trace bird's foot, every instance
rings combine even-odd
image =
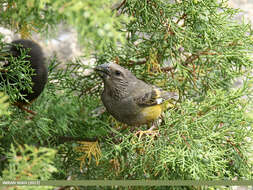
[[[149,135],[153,138],[158,136],[159,134],[159,130],[152,130],[156,127],[152,128],[152,126],[149,130],[143,131],[139,131],[135,133],[135,136],[138,136],[138,140],[140,140],[143,135]]]

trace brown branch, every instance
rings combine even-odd
[[[173,74],[172,70],[170,70],[171,75],[174,80],[174,72]]]
[[[97,86],[99,86],[101,82],[99,82],[94,85],[96,86],[92,86],[83,90],[82,91],[79,96],[81,97],[82,96],[93,91],[95,89],[99,87]]]
[[[146,60],[142,61],[135,61],[129,60],[130,61],[128,62],[132,64],[128,64],[129,66],[140,65],[145,64],[147,61]]]
[[[196,83],[196,68],[195,64],[191,64],[193,65],[193,71],[192,74],[193,72],[194,83]]]
[[[91,138],[74,137],[68,136],[59,136],[59,138],[58,138],[60,143],[62,143],[72,141],[83,141],[90,142],[94,142],[98,141],[98,138],[97,137]]]
[[[189,62],[190,63],[191,63],[195,60],[199,58],[199,55],[195,54],[190,55],[192,56],[187,57],[186,61],[184,62],[187,63],[183,65],[187,66]]]
[[[177,24],[181,21],[179,20],[185,19],[187,15],[185,13],[177,20],[176,24]]]
[[[186,137],[183,135],[180,136],[184,139],[184,140],[188,147],[189,149],[190,147],[190,145],[187,141]]]
[[[164,67],[160,69],[164,72],[170,71],[170,72],[174,70],[176,67],[166,66],[168,67]]]
[[[190,63],[191,63],[197,59],[198,59],[200,55],[216,55],[221,53],[211,52],[209,51],[211,50],[207,50],[205,51],[199,52],[196,54],[192,54],[191,56],[187,57],[186,61],[184,62],[186,62],[185,66],[189,65],[187,64]]]
[[[169,66],[161,68],[161,71],[166,72],[170,71],[168,72],[170,72],[173,79],[174,79],[174,73],[172,72],[176,69],[175,65],[174,67]]]
[[[20,109],[28,113],[33,115],[33,116],[37,115],[37,113],[23,106],[26,106],[20,103],[16,103],[18,102],[14,103],[14,105],[15,105]]]
[[[228,139],[226,139],[227,142],[234,147],[234,148],[240,157],[243,158],[242,154],[241,153],[234,143],[232,142]]]
[[[221,53],[212,52],[206,51],[202,51],[204,52],[200,52],[199,55],[216,55]]]
[[[170,34],[171,35],[175,35],[175,33],[176,32],[172,31],[171,27],[168,26],[168,31]]]
[[[2,156],[1,158],[0,156],[0,162],[7,160],[7,157],[6,156]]]
[[[8,71],[9,70],[5,69],[0,68],[0,72],[3,73],[7,73]]]
[[[120,3],[118,3],[118,2],[112,5],[112,8],[111,6],[112,11],[117,10],[119,10],[126,2],[126,0],[124,0]]]

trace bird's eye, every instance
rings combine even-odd
[[[121,74],[121,72],[117,70],[115,72],[116,76],[120,76]]]

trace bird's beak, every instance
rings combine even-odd
[[[100,65],[96,67],[95,68],[94,70],[103,76],[110,75],[109,67],[108,64],[103,64],[101,65]]]

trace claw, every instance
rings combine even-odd
[[[148,130],[146,131],[139,131],[135,133],[135,136],[139,136],[138,139],[139,141],[144,134],[147,135],[151,135],[152,137],[153,138],[157,136],[158,136],[159,132],[159,130],[153,130],[151,129],[152,127]]]

